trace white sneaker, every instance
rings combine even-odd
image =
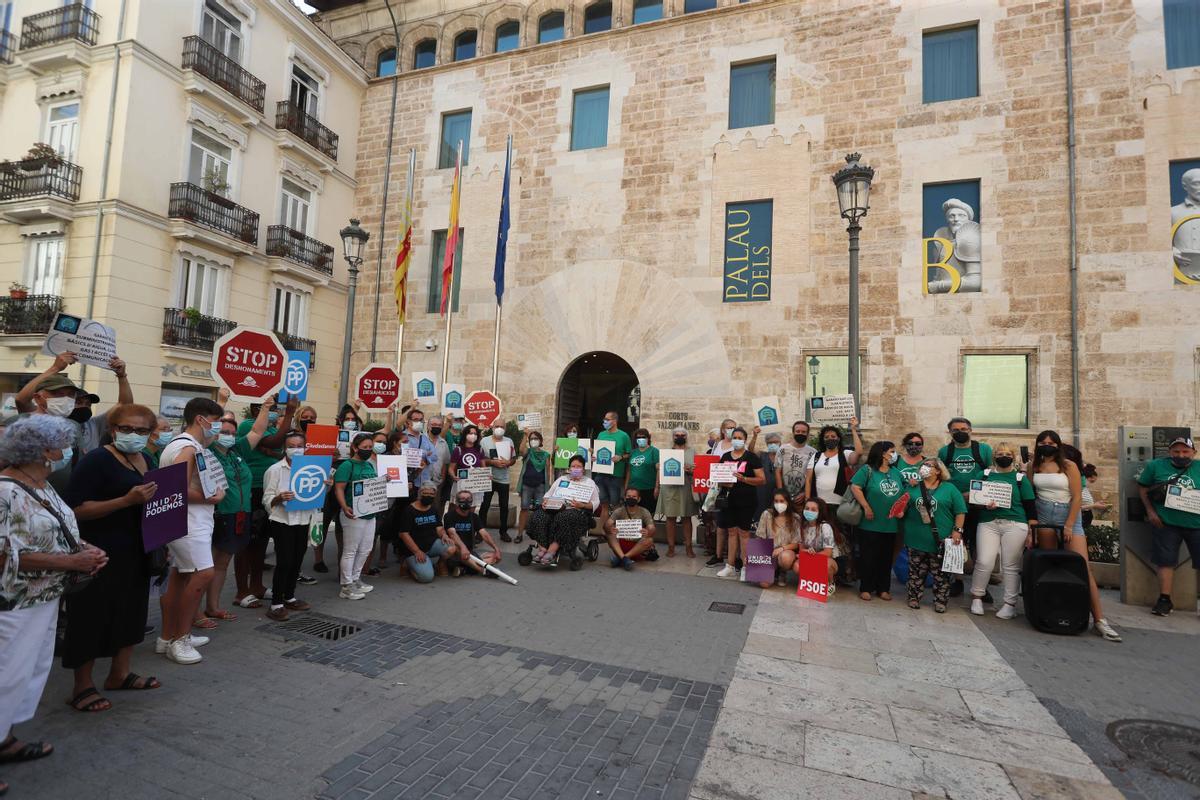
[[[837,584],[833,582],[829,582],[827,590],[827,599],[832,598],[835,594],[837,590]]]
[[[339,598],[349,600],[360,600],[365,598],[366,595],[356,590],[354,584],[344,584],[339,593]]]
[[[1093,632],[1107,641],[1118,642],[1122,641],[1120,634],[1104,619],[1095,620]]]
[[[998,619],[1008,620],[1014,618],[1017,614],[1014,604],[1005,603],[1000,610],[997,611],[995,615]]]
[[[168,652],[170,641],[159,637],[155,641],[155,653],[162,655]]]
[[[183,638],[186,638],[192,647],[197,648],[201,647],[209,643],[210,639],[209,637],[190,634]]]
[[[775,585],[779,587],[783,587],[786,586],[786,578],[782,575],[777,576],[776,580]]]
[[[732,565],[726,564],[717,574],[717,578],[729,578],[737,576],[738,572]]]
[[[271,588],[267,588],[263,594],[262,599],[267,600],[273,600],[273,591]]]
[[[745,566],[739,572],[738,580],[744,583],[746,579],[745,576]]]
[[[981,616],[985,613],[982,600],[981,598],[973,598],[970,607],[970,613]]]
[[[201,661],[202,657],[198,651],[190,644],[188,636],[171,642],[166,654],[168,658],[176,663],[183,665],[188,665],[197,663]]]
[[[352,584],[359,593],[365,594],[373,591],[374,587],[375,586],[366,584],[359,579]]]

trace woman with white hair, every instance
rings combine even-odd
[[[0,737],[0,764],[33,760],[49,755],[54,750],[48,743],[19,741],[10,733],[13,725],[33,717],[44,688],[53,656],[59,599],[67,588],[68,576],[92,576],[108,562],[104,551],[81,541],[73,513],[48,482],[49,475],[69,460],[75,435],[75,424],[63,418],[46,415],[30,415],[9,425],[0,444],[0,564]]]
[[[936,613],[945,613],[950,589],[951,577],[941,569],[943,543],[947,538],[961,543],[966,512],[966,506],[962,494],[952,482],[946,465],[938,458],[925,459],[918,471],[920,482],[908,489],[909,500],[904,518],[904,535],[909,557],[909,576],[907,586],[908,606],[919,610],[927,575],[933,574],[933,606]]]
[[[695,462],[695,450],[689,446],[686,427],[676,426],[672,433],[672,447],[684,451],[683,477],[684,481],[681,485],[660,484],[656,513],[666,518],[667,556],[674,558],[678,526],[682,525],[683,540],[687,557],[694,558],[692,527],[692,517],[699,511],[693,491],[693,477]]]

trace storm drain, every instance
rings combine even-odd
[[[1117,720],[1107,727],[1107,735],[1117,746],[1131,758],[1137,760],[1166,775],[1200,787],[1200,729],[1168,722],[1142,719]]]
[[[714,612],[741,615],[745,609],[745,604],[713,601],[708,610]]]
[[[283,630],[291,633],[304,635],[329,641],[341,641],[360,632],[362,628],[350,621],[327,617],[306,616],[298,618],[291,619],[273,626],[277,630]]]

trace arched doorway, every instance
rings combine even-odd
[[[594,351],[579,357],[569,364],[559,381],[556,420],[559,427],[556,435],[562,431],[567,423],[579,423],[581,438],[592,438],[601,431],[601,421],[607,410],[616,410],[620,416],[620,427],[631,435],[640,425],[641,398],[639,380],[633,368],[622,358],[610,352]]]

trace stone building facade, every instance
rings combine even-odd
[[[877,170],[862,233],[861,300],[862,418],[868,436],[897,438],[912,429],[940,442],[948,417],[982,408],[1024,376],[1024,415],[975,426],[983,439],[1028,444],[1043,427],[1078,433],[1088,460],[1111,466],[1120,424],[1190,425],[1196,416],[1199,333],[1192,323],[1198,288],[1176,278],[1172,249],[1172,174],[1200,157],[1200,65],[1169,65],[1160,0],[1101,0],[1071,3],[1078,253],[1078,419],[1072,419],[1071,257],[1067,82],[1063,3],[1025,0],[946,2],[720,1],[706,11],[679,0],[664,3],[661,19],[634,24],[634,0],[611,4],[611,30],[585,34],[586,5],[558,0],[527,3],[397,2],[398,46],[383,2],[326,2],[318,23],[370,72],[396,46],[398,74],[374,78],[366,91],[359,128],[358,209],[366,229],[378,232],[391,92],[398,89],[388,229],[370,242],[369,266],[383,245],[383,284],[368,267],[360,283],[356,318],[369,321],[378,293],[383,302],[377,345],[383,361],[394,358],[397,328],[390,298],[407,154],[415,148],[414,250],[403,372],[440,371],[443,351],[425,353],[418,343],[430,338],[444,348],[442,316],[426,311],[434,272],[433,233],[446,228],[453,169],[438,168],[444,115],[471,109],[469,153],[462,189],[463,269],[449,358],[449,380],[475,389],[490,385],[495,308],[492,275],[506,138],[513,136],[512,203],[498,388],[508,412],[540,411],[559,429],[560,385],[578,359],[615,353],[635,372],[641,422],[656,432],[685,416],[701,434],[727,415],[747,422],[753,397],[780,396],[785,419],[800,417],[811,390],[845,391],[809,374],[809,359],[844,359],[847,345],[847,236],[830,177],[852,150]],[[924,238],[933,236],[926,211],[933,188],[948,182],[976,182],[982,278],[979,290],[927,294]],[[725,303],[728,205],[771,199],[770,300]],[[976,31],[977,91],[970,96],[929,103],[925,61],[931,33],[967,28]],[[731,68],[774,58],[773,116],[767,123],[731,128]],[[602,147],[572,150],[573,94],[608,86],[607,139]],[[989,386],[987,363],[971,356],[1021,356],[1024,375],[1001,370],[1002,383]],[[496,54],[497,28],[508,19],[520,23],[519,47]],[[564,38],[538,44],[539,21],[562,10]],[[352,373],[368,360],[370,327],[358,325]],[[478,30],[475,56],[454,61],[455,46],[469,30]],[[432,40],[436,64],[414,69],[417,47]],[[1111,469],[1098,488],[1112,490]]]

